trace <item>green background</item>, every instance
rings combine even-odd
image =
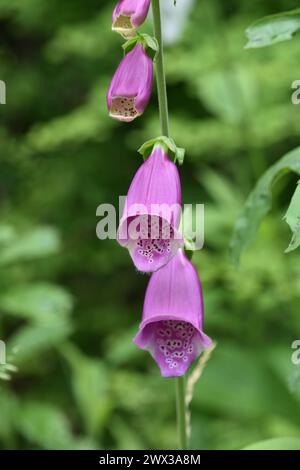
[[[0,78],[7,84],[7,104],[0,107],[0,338],[7,342],[8,362],[18,367],[18,372],[0,370],[0,447],[4,449],[79,449],[108,448],[113,449],[174,448],[177,444],[175,417],[175,386],[173,380],[162,379],[150,355],[135,348],[131,341],[139,325],[147,276],[137,274],[126,251],[113,240],[100,241],[96,237],[96,207],[103,202],[117,204],[119,195],[124,195],[141,160],[136,150],[145,141],[159,134],[156,90],[144,116],[127,126],[108,118],[105,101],[106,88],[121,57],[122,38],[110,31],[114,1],[84,0],[0,0]],[[196,0],[181,40],[165,50],[172,136],[187,152],[184,166],[180,168],[184,203],[205,203],[205,248],[193,256],[202,280],[206,310],[205,330],[218,344],[200,380],[196,385],[192,407],[192,449],[237,449],[259,440],[300,435],[300,369],[291,363],[291,342],[300,337],[300,274],[299,251],[284,255],[290,239],[289,227],[282,221],[298,179],[288,175],[275,187],[273,210],[262,224],[257,240],[243,256],[239,269],[230,262],[228,250],[234,222],[248,194],[260,175],[287,151],[300,144],[300,108],[291,104],[291,83],[299,77],[299,38],[265,49],[244,50],[246,26],[262,16],[297,7],[297,1]],[[151,33],[151,21],[142,30]]]

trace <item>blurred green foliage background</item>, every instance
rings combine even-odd
[[[0,107],[0,339],[7,341],[8,361],[18,367],[18,372],[0,371],[0,447],[6,449],[175,448],[176,438],[174,381],[160,378],[157,368],[147,353],[136,349],[131,341],[140,320],[147,277],[136,273],[126,252],[113,240],[100,241],[96,237],[96,207],[103,202],[117,204],[119,195],[124,195],[141,160],[136,150],[146,140],[159,134],[156,91],[145,115],[130,125],[122,125],[107,117],[105,95],[111,76],[121,57],[122,39],[110,31],[113,0],[0,0],[0,78],[7,84],[7,104]],[[205,331],[217,341],[217,346],[196,388],[192,408],[192,449],[239,449],[261,439],[289,436],[300,437],[300,369],[291,364],[291,342],[300,337],[300,273],[299,250],[284,256],[290,237],[289,228],[281,221],[296,186],[296,177],[287,175],[275,188],[273,212],[265,219],[256,241],[246,253],[239,268],[232,265],[227,254],[235,219],[252,187],[263,172],[287,151],[300,144],[299,108],[290,104],[291,83],[299,77],[299,38],[267,49],[244,50],[246,26],[261,16],[297,7],[297,1],[197,0],[191,11],[182,36],[165,50],[172,134],[178,145],[187,149],[185,164],[181,169],[184,202],[206,203],[205,248],[193,256],[203,283],[206,312]],[[143,29],[151,32],[151,20]]]

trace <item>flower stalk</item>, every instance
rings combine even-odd
[[[162,36],[161,15],[160,6],[160,0],[152,0],[153,23],[154,25],[154,35],[157,41],[159,46],[159,50],[156,57],[156,77],[158,94],[159,106],[161,129],[162,135],[169,137],[169,124],[168,103],[167,94],[165,73],[164,62],[163,43]]]
[[[176,378],[176,405],[177,417],[178,435],[180,447],[181,451],[187,449],[187,428],[186,417],[185,394],[185,375],[180,377]]]
[[[161,129],[162,135],[168,137],[170,136],[169,125],[168,103],[164,62],[161,16],[160,4],[160,0],[152,0],[152,6],[154,30],[154,34],[159,46],[159,50],[156,57],[156,76],[158,96]],[[187,431],[186,420],[185,397],[185,379],[183,375],[182,377],[176,377],[176,399],[177,421],[179,441],[179,447],[183,450],[187,448]]]

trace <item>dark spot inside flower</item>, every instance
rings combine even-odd
[[[171,242],[174,237],[174,230],[170,224],[163,219],[157,216],[150,216],[146,215],[144,216],[140,216],[140,220],[136,227],[138,237],[136,244],[138,249],[137,251],[141,256],[146,257],[149,263],[153,263],[153,257],[162,256],[171,253]]]
[[[112,99],[112,103],[110,111],[110,116],[119,120],[129,122],[139,116],[138,112],[135,108],[134,102],[134,98],[120,97],[116,97]]]
[[[187,364],[189,364],[195,359],[196,355],[195,345],[198,340],[195,328],[188,322],[172,320],[166,320],[153,323],[151,326],[151,334],[153,341],[151,348],[153,354],[160,367],[166,367],[170,369],[186,370]],[[182,342],[182,328],[185,331],[185,337],[189,331],[193,334]]]

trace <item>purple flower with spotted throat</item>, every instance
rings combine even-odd
[[[134,36],[137,30],[144,22],[147,16],[150,6],[151,0],[120,0],[117,4],[113,12],[112,19],[112,29],[120,33],[123,37],[130,38]]]
[[[127,195],[123,212],[118,231],[118,243],[127,248],[137,269],[143,272],[152,272],[158,270],[169,261],[183,244],[183,239],[178,230],[181,216],[181,189],[178,171],[176,166],[169,158],[161,144],[156,144],[147,160],[141,165],[134,177]]]
[[[147,289],[145,297],[142,322],[134,342],[141,349],[148,350],[156,362],[163,377],[177,377],[185,374],[193,361],[197,358],[204,349],[212,345],[211,339],[203,331],[203,305],[202,290],[198,274],[195,268],[185,255],[181,248],[169,263],[151,276]]]
[[[152,58],[148,55],[142,42],[137,42],[133,49],[124,56],[116,71],[110,84],[107,96],[107,105],[110,116],[118,120],[125,122],[131,122],[145,111],[151,95],[153,79],[153,63]]]

